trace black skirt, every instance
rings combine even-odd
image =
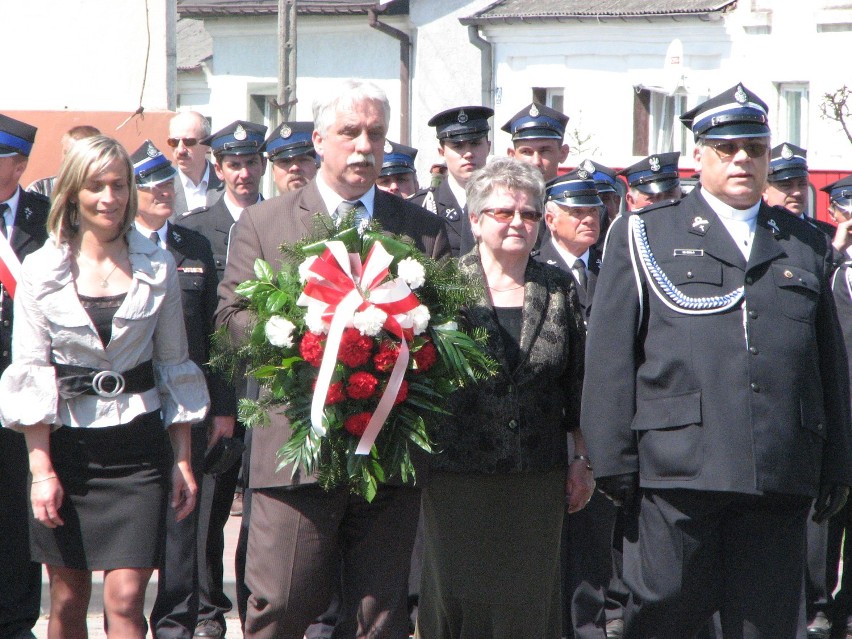
[[[105,570],[121,568],[153,568],[158,565],[163,547],[172,455],[169,439],[158,411],[137,417],[130,424],[100,428],[75,428],[63,426],[50,434],[50,448],[53,465],[64,491],[64,500],[58,512],[65,524],[51,530],[37,521],[30,515],[30,537],[33,562],[85,570]]]

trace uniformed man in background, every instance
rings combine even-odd
[[[28,523],[31,519],[30,498],[28,486],[29,463],[26,443],[21,433],[0,426],[0,492],[3,496],[0,513],[0,636],[11,639],[35,639],[32,630],[40,615],[41,586],[41,566],[30,560]],[[40,194],[25,192],[18,182],[26,169],[38,128],[0,113],[0,224],[1,242],[11,249],[0,254],[0,335],[0,373],[11,363],[13,300],[15,286],[14,273],[20,271],[20,263],[26,256],[42,246],[47,238],[46,223],[50,201]]]
[[[630,211],[637,211],[651,204],[667,200],[679,200],[682,196],[678,168],[679,152],[672,152],[651,155],[628,167],[618,173],[627,179],[628,187],[626,202]]]
[[[319,162],[311,137],[314,125],[310,122],[293,121],[281,123],[267,138],[264,146],[267,159],[271,162],[274,181],[279,194],[301,188],[314,178],[318,170]]]
[[[427,188],[417,193],[410,201],[439,216],[446,224],[452,254],[455,258],[467,252],[475,245],[466,209],[466,198],[465,187],[472,173],[485,165],[490,149],[488,118],[494,113],[491,108],[479,106],[463,106],[442,111],[429,120],[428,125],[435,127],[439,144],[438,153],[446,162],[448,172],[446,177],[437,188]]]
[[[806,522],[812,500],[817,497],[815,518],[822,522],[844,506],[852,479],[848,374],[842,338],[829,282],[833,266],[833,250],[814,227],[762,202],[769,161],[767,104],[739,84],[685,113],[681,120],[695,135],[694,159],[700,172],[700,187],[683,199],[645,207],[640,215],[621,216],[612,225],[589,324],[586,369],[581,422],[601,491],[625,506],[624,578],[632,594],[625,615],[625,638],[683,639],[694,636],[718,609],[725,637],[776,639],[795,636],[804,568]]]
[[[570,148],[564,141],[564,134],[569,117],[558,111],[534,101],[522,109],[500,128],[512,135],[512,146],[507,149],[508,156],[538,167],[547,183],[557,177],[559,165],[566,161]]]
[[[376,187],[382,190],[399,196],[405,199],[409,199],[418,191],[419,187],[414,163],[418,149],[387,140],[386,140],[384,151],[384,158],[380,172],[376,182]]]
[[[214,204],[190,211],[179,219],[179,224],[203,234],[211,244],[219,281],[221,281],[227,260],[232,228],[244,209],[261,201],[260,186],[266,163],[263,153],[267,126],[238,120],[201,141],[213,149],[215,174],[224,182],[224,194]],[[237,485],[240,466],[236,463],[230,470],[216,476],[204,474],[202,490],[213,490],[213,494],[206,545],[208,595],[205,602],[204,584],[202,584],[202,598],[195,637],[210,639],[222,639],[225,627],[224,614],[230,610],[232,604],[223,591],[223,577],[224,527],[227,522]],[[220,438],[227,437],[244,438],[244,427],[232,417],[214,416],[209,445],[213,447]],[[236,574],[242,574],[244,557],[237,552]],[[237,395],[244,396],[247,390],[238,388]]]

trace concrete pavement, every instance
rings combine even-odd
[[[232,639],[241,639],[242,633],[236,609],[234,563],[234,554],[238,537],[241,517],[230,517],[225,529],[224,573],[225,593],[234,604],[234,609],[226,616],[227,628],[227,638]],[[89,639],[107,639],[103,628],[102,589],[103,573],[93,573],[92,595],[89,608],[88,621]],[[43,572],[42,605],[43,614],[33,630],[38,639],[47,639],[47,628],[48,620],[46,615],[49,611],[50,601],[47,575]],[[155,572],[146,592],[146,616],[150,613],[156,594],[156,585],[157,573]]]

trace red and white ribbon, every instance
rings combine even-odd
[[[21,272],[21,263],[11,246],[6,236],[0,233],[0,281],[10,297],[14,298],[17,282],[20,278]]]
[[[323,423],[325,401],[336,363],[343,331],[352,324],[354,314],[372,307],[378,308],[386,314],[383,328],[401,340],[399,353],[385,390],[357,446],[356,454],[368,454],[391,410],[399,392],[410,357],[406,338],[411,338],[411,322],[407,314],[421,303],[405,282],[398,277],[385,283],[393,258],[379,242],[374,242],[363,264],[358,254],[349,254],[341,241],[329,241],[325,251],[308,267],[308,277],[298,305],[317,308],[330,325],[311,405],[311,427],[317,435],[324,436],[327,431]]]

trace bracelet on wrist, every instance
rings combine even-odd
[[[57,477],[54,473],[54,475],[50,475],[37,479],[33,479],[31,483],[33,484],[43,482],[52,479],[57,479]]]

